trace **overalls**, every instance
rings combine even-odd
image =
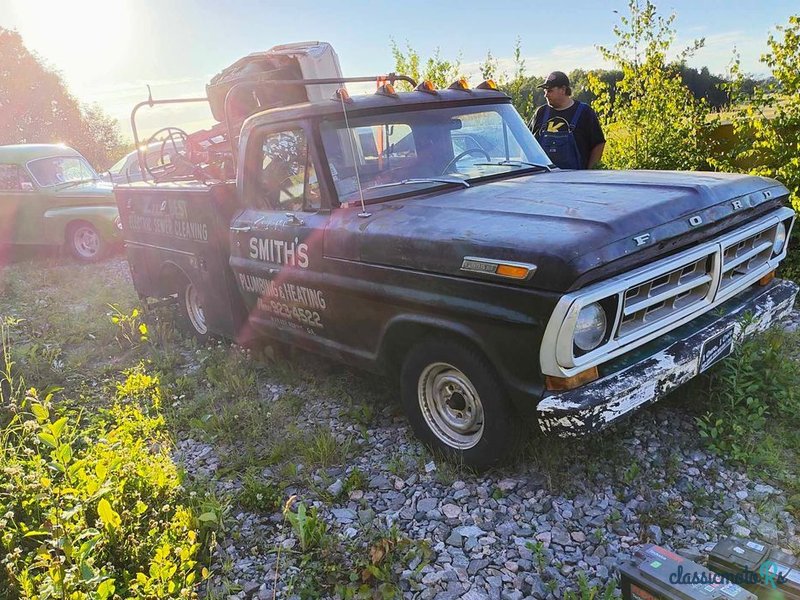
[[[570,123],[567,131],[548,131],[547,126],[551,108],[548,104],[545,107],[538,138],[539,142],[549,158],[556,166],[562,169],[582,169],[583,165],[573,132],[585,107],[584,103],[576,101],[578,105]]]

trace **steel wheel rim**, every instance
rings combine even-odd
[[[447,363],[432,363],[423,370],[418,380],[418,399],[422,414],[428,427],[441,442],[455,449],[463,450],[471,448],[478,444],[482,436],[484,428],[484,418],[483,409],[479,394],[467,376],[457,368]]]
[[[100,237],[94,228],[87,226],[80,226],[73,232],[73,246],[78,255],[84,258],[92,258],[97,256],[100,246]]]
[[[203,307],[200,301],[199,295],[196,290],[193,284],[188,284],[184,295],[187,314],[195,330],[201,335],[205,335],[208,331]]]

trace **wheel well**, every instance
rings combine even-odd
[[[484,356],[493,364],[493,362],[473,336],[468,333],[455,328],[441,325],[408,321],[391,324],[382,339],[380,355],[380,362],[384,370],[388,373],[395,374],[399,373],[404,359],[409,350],[418,342],[426,337],[435,335],[441,338],[449,339],[470,347]]]
[[[179,293],[184,286],[190,282],[189,278],[182,269],[172,262],[163,264],[159,274],[158,285],[159,289],[164,296],[168,296],[172,294]]]

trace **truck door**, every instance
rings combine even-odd
[[[261,330],[302,345],[304,339],[312,345],[321,337],[326,337],[326,290],[322,288],[323,233],[329,219],[329,210],[323,205],[309,135],[301,124],[285,125],[281,127],[254,131],[246,149],[242,192],[246,208],[235,217],[231,225],[231,266],[249,313],[248,326],[250,336]]]

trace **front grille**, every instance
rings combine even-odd
[[[664,267],[659,270],[658,263],[648,269],[649,277],[627,288],[618,297],[622,305],[613,338],[620,343],[626,343],[656,329],[665,327],[689,313],[702,312],[703,306],[710,306],[716,301],[734,294],[751,284],[762,275],[771,260],[778,224],[773,219],[760,225],[754,224],[704,244],[705,252],[692,251],[683,262],[670,259],[663,261]]]
[[[711,310],[749,287],[776,268],[786,256],[786,246],[774,254],[774,246],[780,228],[790,237],[795,216],[793,209],[782,207],[735,230],[653,263],[563,296],[556,307],[547,326],[542,344],[541,364],[543,372],[550,375],[571,376],[589,368],[606,362],[663,335]],[[574,334],[582,309],[597,302],[606,310],[610,327],[602,344],[591,351],[583,352],[574,344]]]
[[[725,290],[747,284],[753,279],[751,275],[765,265],[770,260],[777,230],[777,224],[741,239],[733,239],[724,244],[722,248],[722,275],[719,288]]]
[[[622,337],[633,334],[638,330],[654,322],[667,317],[675,312],[695,306],[708,298],[713,280],[713,261],[710,255],[689,262],[664,274],[627,289],[623,296],[622,314],[617,336]]]

